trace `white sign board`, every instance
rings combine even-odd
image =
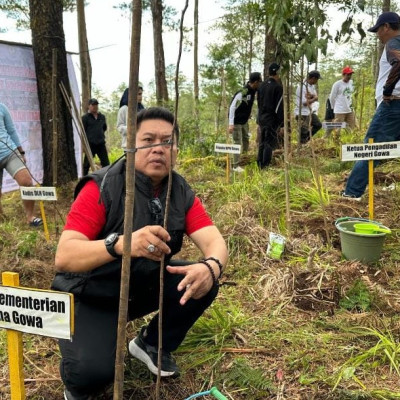
[[[71,339],[73,332],[73,296],[72,294],[52,291],[46,291],[16,287],[0,286],[0,328],[9,329],[34,334],[63,339]]]
[[[346,122],[328,122],[324,121],[323,123],[322,121],[322,126],[324,129],[329,128],[346,128],[347,124]]]
[[[350,144],[342,145],[342,161],[349,161],[368,160],[372,159],[377,160],[381,159],[400,158],[400,140],[395,142],[370,143],[356,144]]]
[[[241,150],[241,145],[233,144],[227,144],[215,143],[215,146],[214,151],[217,152],[235,154],[240,154]]]
[[[55,201],[57,200],[56,189],[55,187],[20,187],[21,197],[22,199],[27,200]]]

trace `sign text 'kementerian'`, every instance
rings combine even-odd
[[[10,329],[23,332],[64,339],[71,339],[73,332],[73,325],[71,317],[73,310],[73,297],[71,294],[52,291],[46,291],[16,287],[0,286],[0,328]]]

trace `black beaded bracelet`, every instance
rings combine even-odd
[[[215,262],[218,265],[220,274],[218,279],[220,279],[222,276],[223,270],[223,266],[219,259],[218,259],[214,257],[211,256],[207,258],[202,259],[206,261],[207,261],[211,260]]]
[[[205,260],[200,260],[199,262],[205,265],[206,265],[209,270],[213,280],[213,284],[217,284],[218,282],[215,275],[214,271],[211,265]]]
[[[22,155],[25,155],[25,151],[20,151],[18,152]]]

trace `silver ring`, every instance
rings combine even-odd
[[[191,286],[191,284],[187,284],[186,286],[186,290],[188,290]]]
[[[149,244],[147,247],[148,252],[152,253],[154,252],[156,248],[153,244]]]

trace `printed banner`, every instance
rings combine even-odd
[[[0,43],[0,102],[6,105],[10,112],[22,146],[26,153],[27,165],[32,175],[38,182],[42,183],[43,179],[42,144],[39,101],[38,99],[36,77],[33,53],[31,46],[18,44]],[[68,70],[72,94],[79,109],[80,103],[79,91],[71,57],[68,53],[67,58]],[[75,155],[77,162],[79,177],[82,173],[81,162],[81,145],[78,133],[74,126],[74,133]],[[4,170],[2,192],[7,192],[19,189],[16,183]]]

